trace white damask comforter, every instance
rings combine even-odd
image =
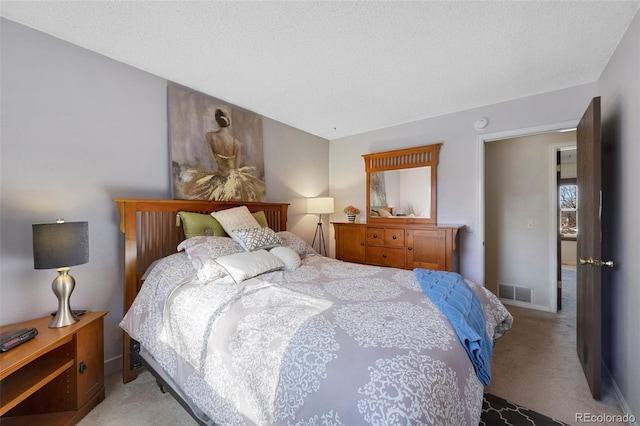
[[[477,425],[480,418],[483,388],[466,353],[448,321],[422,292],[412,271],[352,264],[314,255],[303,258],[301,267],[291,272],[275,271],[236,284],[227,276],[211,282],[199,281],[187,256],[181,252],[164,259],[154,268],[120,326],[140,342],[193,403],[218,425],[409,425]],[[511,317],[496,297],[482,287],[469,282],[482,303],[489,336],[498,337],[511,325]]]

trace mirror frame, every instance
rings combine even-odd
[[[437,198],[437,168],[440,149],[443,143],[437,143],[429,145],[362,155],[365,161],[366,183],[366,218],[368,224],[379,224],[383,225],[388,224],[422,224],[435,225],[437,208],[436,202]],[[370,179],[372,173],[394,170],[398,170],[431,166],[431,185],[430,218],[416,217],[371,217],[370,194]]]

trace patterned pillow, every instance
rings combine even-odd
[[[288,247],[273,247],[269,252],[280,259],[284,263],[286,271],[292,271],[297,269],[301,264],[301,260],[299,256],[295,251]]]
[[[251,228],[247,229],[236,229],[234,232],[240,243],[246,251],[254,251],[260,249],[266,249],[281,245],[282,241],[274,231],[269,228]]]
[[[244,252],[243,248],[236,242],[228,237],[196,237],[184,241],[179,247],[184,245],[184,249],[197,272],[199,280],[210,281],[227,273],[215,262],[216,258],[232,254]],[[198,242],[194,244],[191,242]]]
[[[226,246],[237,247],[238,243],[236,242],[228,236],[223,237],[217,236],[198,236],[183,240],[177,247],[177,251],[182,251],[197,245],[203,244],[207,244],[215,246]]]
[[[284,268],[284,263],[278,258],[265,250],[258,250],[256,251],[233,254],[216,259],[216,261],[234,280],[237,283],[264,273]]]
[[[281,231],[276,234],[281,238],[283,246],[291,248],[293,250],[302,258],[307,257],[305,256],[316,254],[315,250],[310,246],[303,240],[298,236],[288,231]]]
[[[260,224],[250,212],[246,206],[241,206],[210,213],[221,225],[229,236],[239,243],[242,244],[241,240],[236,236],[234,231],[240,229],[261,228]]]

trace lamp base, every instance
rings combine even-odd
[[[314,236],[313,238],[312,247],[313,248],[315,244],[316,238],[318,238],[318,254],[328,256],[328,253],[326,248],[323,230],[321,218],[321,215],[319,215],[319,218]]]
[[[71,311],[69,302],[70,296],[75,287],[75,280],[69,273],[70,268],[61,268],[57,270],[59,274],[53,282],[52,285],[52,289],[58,300],[58,309],[55,316],[49,324],[48,328],[58,328],[71,325],[79,321],[79,318]]]

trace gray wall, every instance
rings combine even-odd
[[[635,414],[637,423],[640,418],[640,364],[637,359],[640,352],[640,316],[637,309],[640,304],[640,263],[637,258],[640,251],[640,191],[638,185],[640,181],[640,103],[640,14],[638,12],[598,81],[598,88],[602,104],[602,138],[604,147],[603,188],[603,257],[614,260],[617,266],[611,270],[606,267],[603,272],[603,292],[604,310],[603,343],[604,359],[620,392],[629,406],[622,408]]]
[[[123,239],[118,229],[118,213],[112,198],[170,198],[169,154],[167,132],[166,80],[149,74],[2,18],[1,25],[1,84],[2,96],[0,226],[0,324],[6,324],[46,315],[57,309],[57,300],[51,290],[51,283],[57,274],[52,270],[33,270],[31,224],[49,223],[61,217],[68,221],[89,221],[90,263],[71,268],[77,284],[71,299],[72,309],[110,310],[105,323],[105,360],[113,359],[114,369],[119,366],[117,358],[121,353],[121,334],[117,324],[122,317]],[[301,198],[327,194],[329,142],[266,118],[263,122],[267,200],[291,203],[288,228],[310,241],[315,230],[316,216],[305,214]]]

